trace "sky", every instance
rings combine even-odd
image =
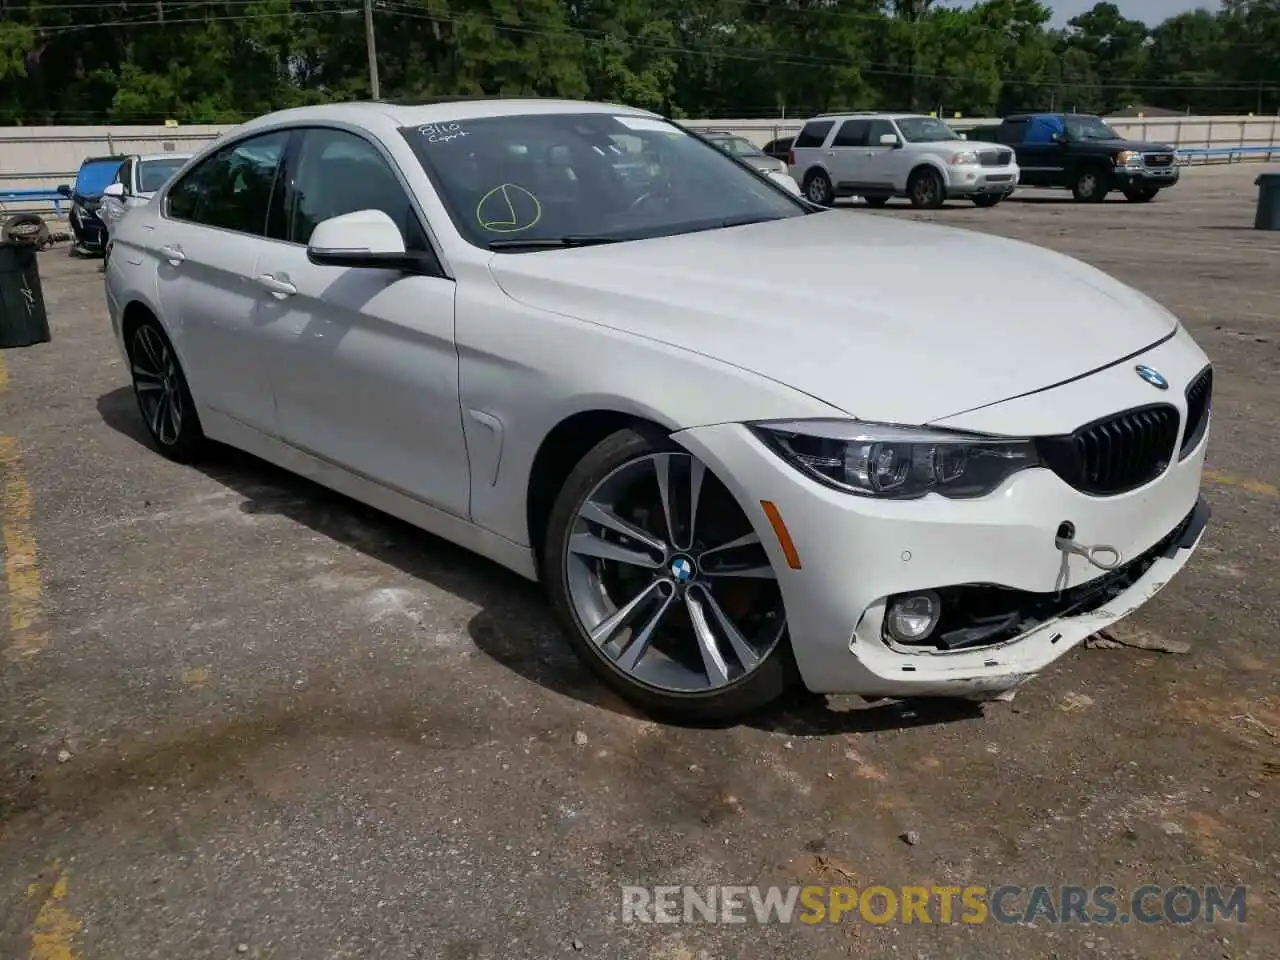
[[[1144,21],[1150,26],[1155,26],[1168,17],[1199,8],[1217,10],[1219,6],[1218,0],[1112,0],[1126,18]],[[1041,0],[1053,10],[1052,26],[1064,26],[1069,19],[1092,8],[1098,0]],[[969,0],[959,0],[957,6],[970,6]]]

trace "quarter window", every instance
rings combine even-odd
[[[357,211],[375,209],[386,213],[400,229],[408,250],[429,251],[426,238],[406,191],[383,155],[367,139],[341,130],[314,128],[305,132],[292,181],[288,239],[299,244],[307,244],[317,224],[326,219]]]
[[[167,194],[167,214],[172,218],[252,235],[264,235],[277,177],[290,132],[284,130],[242,140],[218,150],[190,171]]]
[[[807,123],[793,143],[793,149],[816,147],[822,146],[828,134],[834,125],[834,121],[816,121]]]

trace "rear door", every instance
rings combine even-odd
[[[257,296],[261,324],[284,330],[288,336],[274,373],[282,437],[295,446],[459,517],[469,510],[469,471],[459,403],[459,362],[454,337],[454,281],[442,276],[412,275],[393,270],[314,265],[308,260],[306,245],[316,225],[327,218],[372,208],[386,213],[399,226],[407,249],[433,253],[419,212],[393,159],[373,138],[347,129],[308,128],[288,169],[288,244],[274,245],[258,257],[254,273],[265,286]]]
[[[263,432],[276,433],[276,408],[270,380],[271,332],[265,328],[271,323],[256,312],[261,288],[254,280],[254,268],[264,249],[279,242],[267,238],[283,231],[270,225],[282,221],[279,175],[292,130],[276,130],[229,143],[194,167],[168,189],[163,201],[162,218],[149,253],[157,259],[158,293],[165,321],[179,353],[196,402]]]

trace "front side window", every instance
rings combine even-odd
[[[158,190],[179,171],[185,162],[186,157],[144,160],[139,163],[137,169],[138,190],[142,193],[153,193]]]
[[[873,147],[878,147],[882,146],[881,137],[887,135],[897,136],[897,132],[891,122],[887,120],[875,120],[870,123],[867,135],[867,145]]]
[[[907,142],[920,143],[955,141],[960,139],[958,135],[950,126],[940,119],[929,117],[909,117],[899,119],[897,123],[902,136]]]
[[[807,214],[809,210],[782,188],[728,158],[720,149],[658,118],[589,113],[502,116],[405,128],[401,131],[430,177],[460,234],[475,246],[513,249],[519,242],[570,240],[618,241],[676,234]]]
[[[290,131],[280,130],[235,142],[216,151],[185,174],[167,193],[167,212],[171,218],[258,236],[264,235],[276,181]]]
[[[375,209],[386,213],[398,226],[409,250],[427,250],[426,239],[406,192],[385,158],[374,145],[360,136],[341,130],[315,128],[306,131],[296,165],[289,205],[288,240],[306,245],[317,224],[326,219],[357,211]]]

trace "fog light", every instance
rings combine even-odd
[[[918,642],[927,638],[937,625],[941,610],[940,597],[933,590],[901,596],[892,602],[885,621],[887,630],[894,640],[906,643]]]

